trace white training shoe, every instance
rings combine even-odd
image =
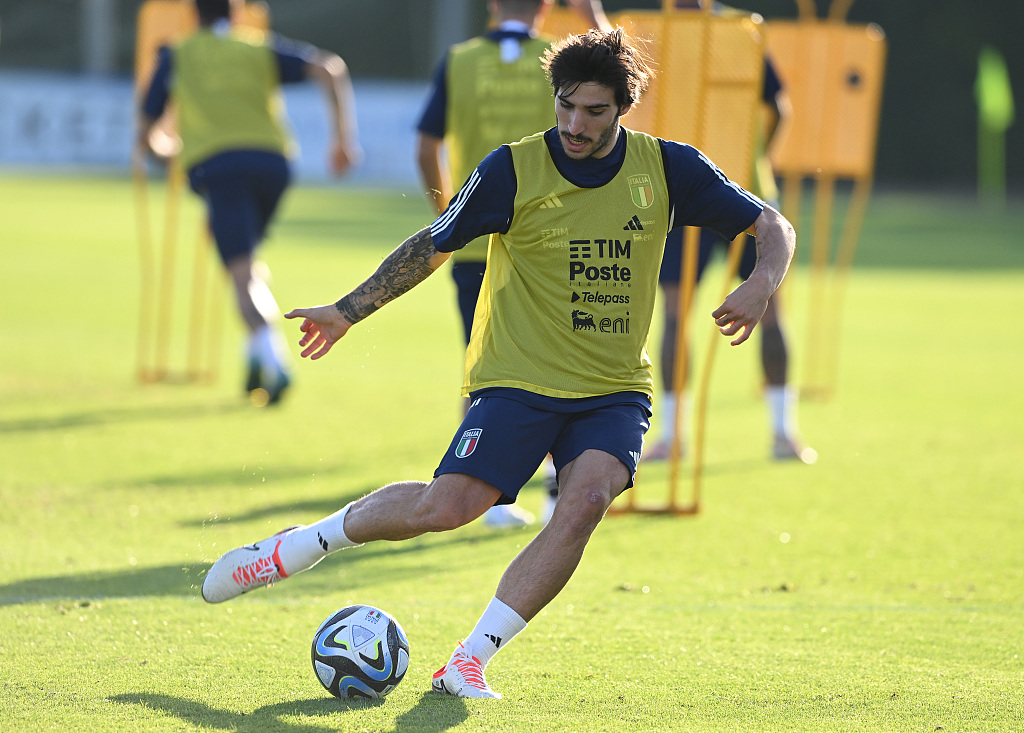
[[[488,526],[494,528],[511,528],[524,527],[534,524],[535,518],[533,514],[513,504],[496,505],[487,510],[484,515],[484,523]]]
[[[502,699],[501,694],[493,690],[487,683],[484,677],[483,669],[478,659],[472,656],[464,642],[460,642],[448,663],[432,675],[432,689],[437,692],[464,698],[485,698]]]
[[[784,434],[776,434],[773,439],[772,455],[775,460],[783,461],[790,460],[798,460],[806,464],[813,464],[817,461],[818,455],[816,451],[808,446],[804,445],[798,440]]]
[[[302,526],[294,526],[281,531],[274,535],[257,543],[236,548],[228,552],[215,562],[206,575],[201,590],[204,600],[210,603],[218,603],[229,600],[254,589],[264,587],[290,576],[285,571],[279,555],[279,550],[282,539],[288,534]]]

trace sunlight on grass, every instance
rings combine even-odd
[[[822,457],[815,467],[771,462],[755,345],[718,350],[711,386],[700,512],[692,517],[617,515],[604,521],[568,586],[487,669],[505,699],[495,705],[428,694],[429,677],[473,626],[507,564],[537,529],[494,532],[477,523],[448,534],[346,550],[284,584],[217,607],[202,603],[197,589],[210,562],[225,550],[298,522],[311,522],[390,480],[429,477],[460,419],[461,347],[451,284],[445,272],[358,326],[325,361],[297,365],[295,390],[278,409],[254,410],[243,398],[239,327],[225,310],[218,379],[210,385],[139,384],[135,377],[139,269],[130,186],[126,180],[0,176],[0,292],[9,306],[0,320],[0,680],[0,728],[163,731],[716,730],[905,731],[1019,729],[1024,647],[1023,493],[1021,340],[1007,331],[1005,315],[1024,308],[1024,250],[1019,245],[1020,206],[994,218],[963,202],[896,193],[875,196],[845,300],[837,388],[831,399],[801,403],[801,431]],[[413,193],[309,187],[292,191],[265,253],[282,307],[330,302],[362,280],[398,241],[429,222],[427,204]],[[412,661],[406,681],[381,704],[347,703],[328,698],[311,671],[308,646],[319,621],[351,602],[378,605],[397,617],[410,637]],[[796,379],[802,377],[808,280],[800,266],[786,291]],[[635,493],[642,500],[663,500],[667,468],[642,465]],[[538,512],[544,489],[536,478],[521,495],[524,507]],[[186,242],[200,226],[194,201],[182,209]],[[710,313],[719,285],[701,292],[696,313]],[[682,491],[691,490],[692,454],[682,465]]]

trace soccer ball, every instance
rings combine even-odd
[[[353,605],[339,610],[324,621],[317,630],[311,646],[311,657],[314,670],[321,684],[333,695],[344,698],[382,698],[394,689],[405,676],[409,663],[409,645],[404,630],[394,618],[382,610],[367,605]]]

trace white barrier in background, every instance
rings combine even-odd
[[[0,72],[0,166],[57,170],[63,168],[127,169],[134,132],[132,85],[129,79],[89,77],[35,72]],[[426,99],[427,85],[421,82],[364,81],[354,82],[360,142],[366,155],[361,166],[341,180],[353,184],[392,186],[418,186],[418,175],[414,160],[415,124]],[[331,180],[327,164],[328,148],[328,111],[320,90],[310,83],[285,87],[285,96],[290,124],[301,149],[293,169],[299,182],[323,182]]]

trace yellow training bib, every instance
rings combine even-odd
[[[621,128],[627,137],[625,158],[619,171],[609,183],[597,188],[579,188],[562,177],[553,162],[542,133],[510,146],[518,185],[510,231],[491,236],[485,276],[475,315],[473,331],[467,355],[464,394],[491,387],[514,387],[553,397],[579,398],[628,391],[653,394],[652,366],[646,348],[658,285],[658,277],[671,211],[660,146],[655,137]]]

